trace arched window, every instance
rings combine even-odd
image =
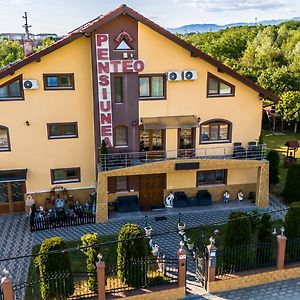
[[[232,124],[230,121],[221,119],[214,119],[205,122],[201,124],[200,129],[200,143],[227,143],[231,142],[232,130]]]
[[[8,128],[2,125],[0,125],[0,151],[10,151],[10,147],[9,132]]]
[[[126,126],[117,126],[115,129],[115,146],[128,146],[128,130]]]

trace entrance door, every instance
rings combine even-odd
[[[178,157],[193,157],[195,154],[194,147],[195,149],[195,128],[182,128],[178,129]]]
[[[145,208],[158,207],[163,205],[164,204],[163,197],[163,192],[165,185],[165,174],[152,174],[150,175],[141,175],[139,179],[139,189],[140,205]]]
[[[0,213],[2,213],[23,212],[25,209],[24,199],[24,195],[26,192],[26,188],[25,181],[16,181],[14,182],[0,182]]]

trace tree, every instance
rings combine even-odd
[[[10,63],[14,62],[19,59],[23,59],[24,55],[23,49],[19,42],[10,40],[0,39],[0,68],[4,67]]]
[[[147,267],[143,260],[146,256],[147,251],[146,244],[144,238],[144,234],[141,228],[136,224],[124,224],[121,229],[118,236],[117,260],[118,272],[118,276],[123,283],[135,287],[141,287],[145,281],[147,274]]]
[[[296,133],[297,131],[297,123],[300,122],[300,91],[290,91],[283,93],[283,94],[276,108],[276,110],[280,115],[282,119],[288,122],[295,122],[294,132]]]
[[[290,204],[288,211],[285,218],[285,235],[289,238],[287,239],[300,238],[300,202],[298,201]]]
[[[51,237],[53,238],[45,239],[42,244],[39,251],[39,255],[36,259],[36,262],[39,268],[40,280],[41,280],[40,285],[41,298],[44,300],[53,299],[59,295],[59,298],[68,298],[68,296],[72,295],[74,291],[74,286],[73,279],[71,273],[71,268],[69,256],[69,253],[63,250],[67,249],[67,246],[64,240],[60,237]],[[56,288],[58,285],[65,288],[61,289]],[[51,251],[58,251],[55,253],[48,253]],[[57,276],[57,279],[54,278]]]
[[[300,186],[299,182],[300,174],[300,164],[292,164],[289,168],[287,173],[283,194],[286,199],[287,202],[290,203],[294,201],[300,201]]]
[[[50,37],[45,37],[47,38],[43,39],[41,47],[40,45],[37,49],[34,50],[41,50],[48,47],[54,43],[56,42],[54,38],[51,35]]]
[[[270,150],[266,158],[269,162],[269,184],[277,184],[279,181],[279,167],[280,157],[277,151],[275,150]]]
[[[86,255],[87,262],[88,282],[88,286],[89,290],[94,291],[98,290],[97,289],[97,270],[96,266],[97,254],[97,245],[99,242],[99,237],[97,233],[92,233],[94,234],[86,234],[81,237],[81,241],[82,245],[81,251]]]

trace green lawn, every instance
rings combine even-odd
[[[272,131],[269,131],[263,130],[263,142],[266,143],[268,150],[269,150],[273,149],[278,151],[280,155],[280,166],[279,164],[280,179],[279,183],[277,185],[271,186],[270,191],[273,193],[278,195],[282,193],[284,186],[287,170],[283,165],[283,159],[286,154],[286,150],[287,148],[283,145],[289,140],[296,140],[300,141],[300,133],[294,134],[290,133],[282,135],[274,135]],[[300,161],[300,148],[296,154],[296,156]]]

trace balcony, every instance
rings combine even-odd
[[[180,160],[185,159],[187,160],[192,159],[228,159],[251,160],[261,160],[265,159],[266,153],[266,144],[261,144],[259,145],[249,145],[247,149],[241,146],[221,147],[200,148],[190,149],[170,150],[166,150],[142,152],[113,153],[109,154],[100,154],[100,162],[98,166],[99,172],[107,171],[139,165],[152,163],[154,162],[171,160],[180,159]]]

